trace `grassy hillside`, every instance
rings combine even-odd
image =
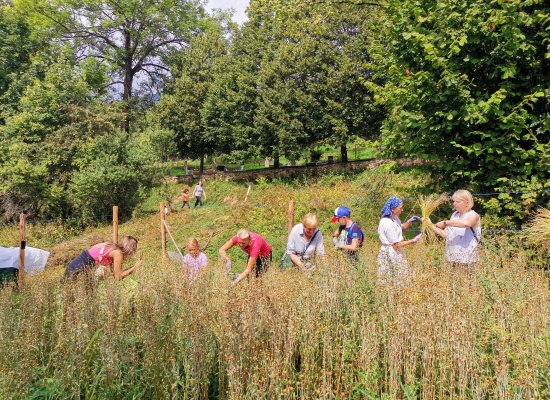
[[[122,283],[108,279],[91,291],[81,284],[65,287],[59,285],[65,263],[50,266],[45,273],[25,280],[18,290],[0,290],[0,397],[8,399],[39,398],[132,399],[136,398],[323,399],[415,399],[549,398],[550,394],[550,298],[548,277],[544,274],[545,253],[524,248],[519,236],[485,233],[482,265],[470,276],[450,269],[442,260],[443,244],[422,242],[407,248],[410,276],[404,282],[377,282],[377,254],[380,249],[375,231],[383,201],[354,201],[383,198],[392,194],[411,197],[420,178],[410,173],[397,175],[381,170],[353,175],[339,174],[256,183],[246,204],[242,204],[248,187],[243,183],[207,181],[207,200],[203,208],[181,210],[178,197],[183,185],[159,186],[129,221],[120,224],[120,234],[137,236],[143,265]],[[321,221],[321,229],[336,229],[329,221],[336,206],[346,204],[367,236],[359,263],[354,270],[330,246],[327,260],[310,279],[298,271],[271,268],[262,285],[240,284],[233,289],[221,263],[217,262],[216,249],[241,227],[252,227],[272,244],[275,254],[284,250],[290,199],[296,202],[296,223],[306,212],[315,212]],[[161,257],[159,202],[170,200],[173,207],[166,219],[179,246],[194,235],[212,260],[209,272],[193,285],[189,285],[180,266]],[[111,234],[109,222],[99,220],[86,227],[75,222],[38,224],[29,229],[29,242],[62,240],[74,234],[86,237]],[[47,244],[54,262],[71,258],[98,240],[92,239]],[[415,200],[406,200],[402,221],[419,210]],[[232,251],[236,272],[244,265],[243,251]],[[0,239],[12,240],[17,227],[3,227]],[[447,204],[433,219],[448,217],[450,209]]]

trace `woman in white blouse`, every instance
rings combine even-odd
[[[382,208],[382,217],[379,224],[378,231],[379,238],[382,244],[378,259],[379,266],[378,273],[379,280],[383,281],[387,278],[391,279],[395,277],[407,274],[407,262],[405,256],[404,247],[417,242],[421,238],[422,232],[410,240],[404,240],[403,232],[410,228],[413,222],[425,219],[415,216],[411,217],[408,221],[402,224],[399,216],[403,211],[403,201],[395,196],[391,196]]]
[[[452,197],[455,211],[452,215],[450,220],[441,221],[431,227],[435,233],[442,237],[446,238],[445,253],[446,259],[455,267],[460,267],[470,272],[471,264],[478,261],[478,246],[481,242],[481,223],[479,215],[473,210],[474,202],[472,194],[466,190],[457,190]]]

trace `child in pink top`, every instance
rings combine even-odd
[[[226,262],[226,267],[229,273],[232,268],[232,262],[226,252],[235,245],[237,245],[248,254],[248,260],[245,269],[235,280],[232,284],[236,284],[246,277],[250,277],[251,271],[256,278],[260,278],[268,269],[272,260],[272,254],[270,246],[263,237],[256,233],[241,229],[238,233],[221,247],[219,251],[220,255]]]
[[[195,238],[190,238],[187,244],[188,255],[187,253],[183,259],[183,268],[187,270],[190,284],[191,284],[198,278],[201,273],[205,271],[208,264],[208,260],[206,256],[200,249],[198,242]]]

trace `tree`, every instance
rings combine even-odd
[[[164,92],[159,102],[152,111],[151,115],[165,127],[174,131],[177,148],[181,157],[200,158],[200,173],[204,170],[204,154],[211,154],[217,150],[217,141],[205,135],[205,128],[201,115],[207,97],[215,77],[219,61],[227,52],[227,46],[220,33],[213,30],[207,33],[199,35],[191,40],[190,46],[174,57],[173,65],[173,81],[168,90]]]
[[[386,34],[375,53],[380,54],[379,64],[388,83],[380,91],[379,100],[385,103],[391,113],[384,126],[384,142],[388,155],[420,157],[427,161],[424,166],[449,189],[468,187],[478,190],[530,190],[550,186],[548,169],[544,164],[549,150],[550,130],[550,65],[548,36],[550,24],[550,9],[545,1],[515,2],[508,0],[496,2],[476,0],[459,3],[449,0],[420,2],[406,1],[390,2],[381,30]],[[512,207],[520,207],[519,214],[523,214],[530,208],[517,205]]]
[[[172,53],[179,51],[188,45],[192,37],[208,26],[205,12],[199,0],[127,0],[123,1],[113,0],[19,0],[20,7],[31,12],[31,18],[39,23],[51,27],[61,40],[69,42],[79,50],[82,59],[94,58],[100,61],[109,71],[111,79],[108,85],[122,85],[122,99],[126,104],[126,114],[130,111],[134,98],[134,88],[136,77],[140,74],[141,84],[146,84],[150,87],[156,87],[170,71],[166,62]],[[129,134],[129,115],[123,120],[123,128]]]
[[[32,54],[46,46],[40,43],[32,37],[32,32],[24,17],[19,13],[14,12],[12,8],[6,7],[0,11],[0,119],[0,123],[4,122],[3,114],[7,112],[16,103],[18,103],[20,96],[20,91],[10,87],[12,83],[20,78],[32,64]]]
[[[319,5],[295,9],[291,12],[278,13],[276,19],[258,2],[254,2],[249,9],[250,20],[234,39],[231,53],[207,103],[205,114],[208,135],[218,138],[227,138],[226,149],[236,157],[273,156],[277,166],[279,154],[285,153],[287,157],[299,157],[303,148],[321,141],[342,147],[343,162],[347,160],[346,143],[353,136],[371,137],[378,134],[380,125],[385,115],[383,108],[375,104],[370,90],[362,84],[363,80],[371,79],[372,73],[363,66],[370,60],[364,45],[356,42],[368,40],[372,33],[369,29],[370,21],[377,18],[377,14],[369,9],[345,5],[336,9],[332,6]]]

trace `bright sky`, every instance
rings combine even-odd
[[[209,0],[207,6],[208,9],[217,8],[227,9],[228,8],[234,8],[236,12],[233,16],[233,21],[237,22],[240,26],[244,22],[248,20],[247,15],[246,17],[245,11],[249,4],[249,0]]]

